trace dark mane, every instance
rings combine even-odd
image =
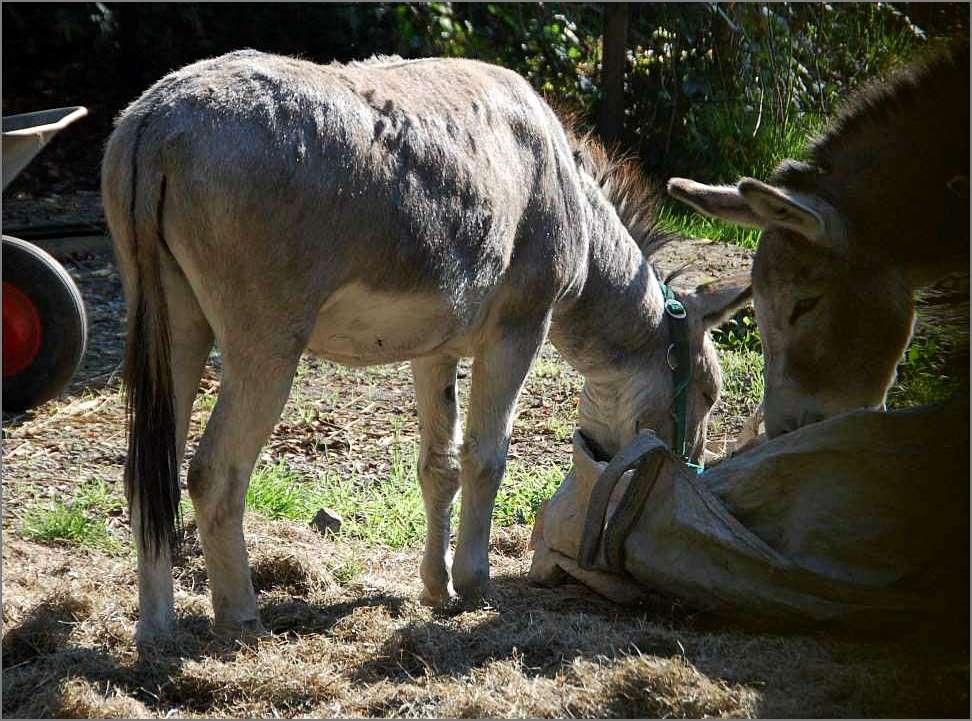
[[[662,196],[657,184],[645,177],[637,163],[632,158],[610,153],[592,133],[577,131],[577,121],[569,114],[559,113],[577,165],[594,179],[606,199],[611,203],[620,219],[645,256],[650,257],[662,247],[677,237],[658,226],[657,216]]]
[[[964,115],[966,143],[964,153],[957,147],[954,152],[964,160],[968,155],[969,46],[966,38],[943,44],[937,44],[914,61],[897,69],[887,78],[870,82],[855,91],[842,105],[835,119],[810,143],[808,163],[785,160],[774,172],[772,182],[791,187],[802,185],[800,176],[829,172],[847,156],[866,155],[884,141],[875,134],[888,138],[901,138],[901,143],[914,139],[915,113],[920,112],[941,117],[945,114]],[[934,125],[926,125],[926,132],[934,134]]]

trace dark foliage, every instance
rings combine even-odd
[[[380,53],[414,57],[437,55],[479,58],[515,69],[563,107],[573,110],[592,128],[603,99],[600,73],[603,8],[602,4],[546,3],[430,3],[7,3],[3,5],[4,77],[4,114],[75,104],[88,105],[90,116],[67,132],[19,179],[13,190],[97,188],[100,153],[115,114],[163,74],[194,60],[245,47],[300,56],[319,62],[344,61]],[[969,9],[965,3],[886,4],[630,3],[624,86],[625,108],[620,143],[637,154],[651,173],[691,175],[711,180],[727,180],[744,173],[765,176],[782,154],[797,148],[851,86],[885,71],[935,36],[968,35]]]

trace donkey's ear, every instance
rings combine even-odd
[[[703,328],[709,329],[720,325],[730,318],[738,309],[748,304],[752,297],[751,274],[747,272],[734,275],[723,279],[699,286],[689,295],[682,299],[689,317],[699,319]]]
[[[759,224],[764,227],[770,224],[782,226],[794,231],[812,241],[818,241],[824,238],[826,229],[823,213],[807,199],[798,199],[786,191],[752,178],[743,178],[737,185],[739,193],[749,206],[761,219]]]
[[[667,190],[670,196],[687,204],[705,215],[748,226],[762,226],[763,222],[746,201],[736,187],[707,185],[683,178],[672,178],[668,181]]]

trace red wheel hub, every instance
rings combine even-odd
[[[2,304],[2,328],[3,376],[12,376],[27,368],[35,359],[40,349],[42,337],[42,327],[40,315],[34,302],[16,286],[9,282],[2,282],[3,299]]]

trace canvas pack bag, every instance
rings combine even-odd
[[[547,585],[575,579],[617,602],[633,602],[652,592],[670,595],[694,608],[753,619],[881,624],[896,618],[968,608],[969,464],[968,398],[961,395],[944,404],[891,412],[861,411],[839,416],[771,440],[696,475],[650,432],[644,432],[611,460],[597,459],[581,433],[574,434],[574,466],[556,493],[541,507],[531,541],[535,551],[529,577]]]

